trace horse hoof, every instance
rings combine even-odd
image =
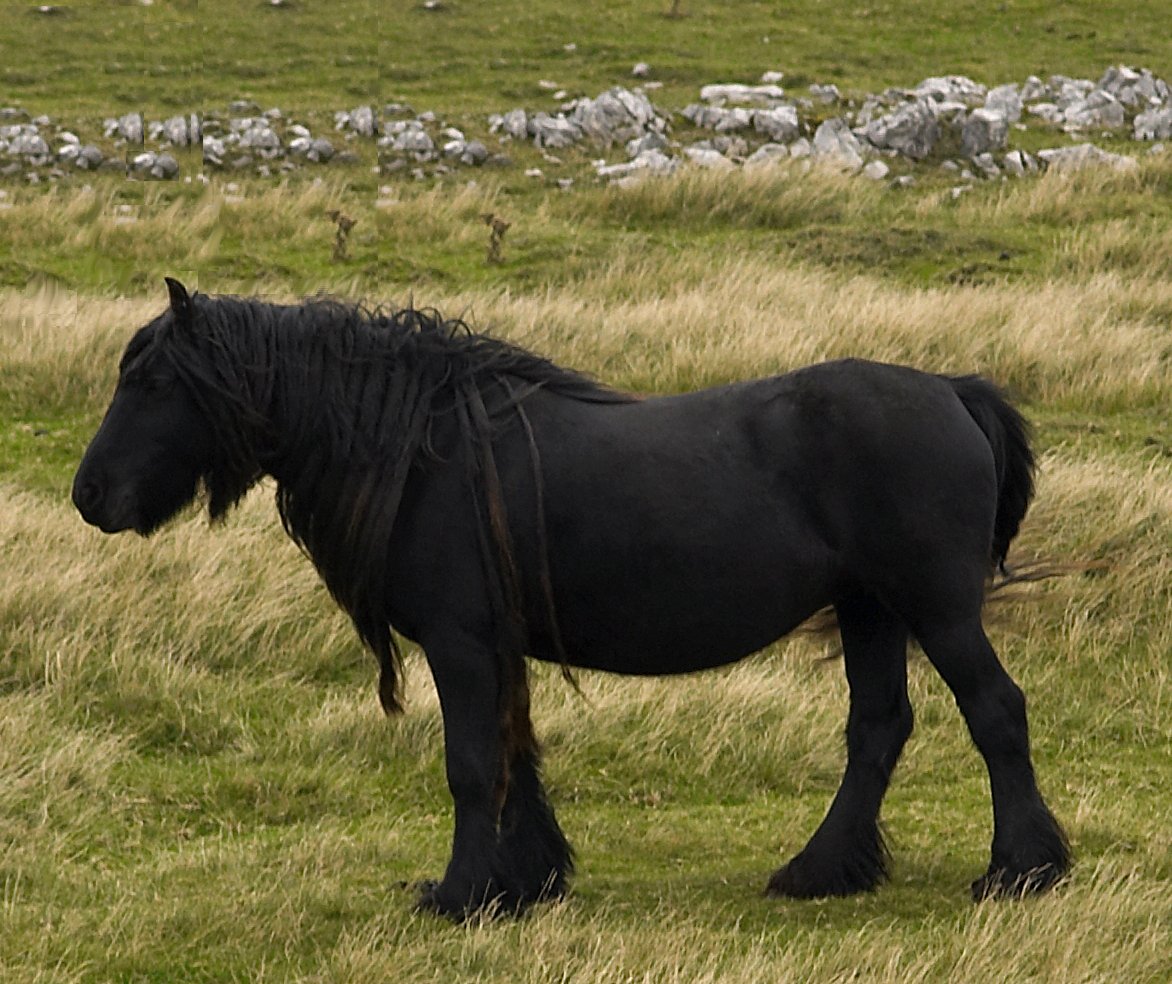
[[[765,891],[767,897],[800,899],[804,900],[833,897],[844,897],[873,889],[875,884],[860,884],[857,879],[849,878],[845,872],[816,871],[813,865],[798,863],[799,859],[795,858],[779,869],[771,876]]]
[[[441,882],[434,880],[423,880],[415,883],[415,887],[419,893],[415,905],[416,911],[442,916],[458,922],[467,918],[469,914],[467,907],[452,904],[444,899],[441,890]]]
[[[972,883],[971,890],[973,902],[981,902],[987,899],[1006,898],[1020,898],[1041,893],[1050,890],[1063,879],[1066,871],[1054,864],[1048,863],[1022,872],[1016,873],[1004,868],[991,869],[984,875]]]

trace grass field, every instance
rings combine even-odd
[[[933,172],[909,190],[784,168],[729,177],[695,174],[621,190],[590,183],[584,155],[563,165],[579,178],[570,194],[511,172],[387,184],[363,166],[288,179],[153,185],[102,176],[34,187],[1,185],[0,207],[0,981],[503,981],[552,982],[1056,981],[1165,983],[1172,975],[1172,418],[1172,155],[1142,156],[1139,169],[982,184],[956,201]],[[846,686],[825,642],[802,635],[727,671],[661,682],[581,674],[584,701],[552,671],[535,668],[535,723],[546,744],[548,784],[580,869],[569,899],[520,920],[455,925],[412,913],[412,882],[442,873],[451,829],[437,700],[418,653],[408,653],[407,715],[388,721],[377,708],[374,665],[278,523],[266,486],[217,528],[192,511],[150,540],[105,537],[82,524],[67,500],[73,470],[104,409],[126,337],[165,304],[164,274],[204,290],[291,298],[317,293],[439,307],[625,388],[669,393],[852,353],[951,372],[981,371],[1009,386],[1036,425],[1040,492],[1013,553],[1084,571],[1022,588],[990,609],[991,637],[1028,696],[1039,783],[1071,836],[1077,864],[1067,884],[1045,899],[973,906],[966,887],[987,862],[990,819],[985,772],[945,688],[921,657],[909,667],[917,724],[883,812],[895,859],[891,884],[859,898],[804,904],[762,898],[767,874],[806,841],[823,814],[842,771]],[[1119,60],[1172,77],[1172,46],[1155,3],[817,5],[683,3],[684,18],[663,17],[670,4],[444,3],[445,9],[304,0],[291,6],[156,2],[152,6],[74,3],[55,21],[9,3],[0,12],[0,103],[85,120],[132,108],[163,112],[247,97],[308,113],[397,98],[482,129],[484,113],[540,103],[539,77],[591,95],[625,79],[637,59],[657,66],[665,105],[683,105],[705,81],[753,81],[767,68],[860,93],[955,70],[991,83],[1056,71],[1094,77]],[[487,211],[511,220],[502,263],[486,263]],[[358,218],[347,259],[332,259],[333,208]]]

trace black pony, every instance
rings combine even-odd
[[[769,894],[796,897],[843,895],[874,888],[886,875],[887,855],[878,826],[879,805],[914,719],[906,688],[906,649],[913,636],[952,690],[990,773],[994,827],[990,866],[973,885],[974,897],[1044,890],[1070,866],[1066,839],[1038,792],[1030,759],[1024,696],[1000,664],[983,631],[980,611],[992,565],[1003,562],[1032,496],[1034,464],[1023,420],[988,383],[974,377],[951,378],[852,359],[680,396],[644,399],[616,392],[510,344],[470,333],[463,324],[413,309],[383,314],[323,301],[293,306],[194,295],[170,279],[170,307],[129,341],[112,403],[76,474],[72,498],[85,519],[107,532],[151,533],[205,488],[212,518],[222,515],[265,473],[276,478],[280,518],[381,663],[380,699],[388,712],[398,708],[396,632],[420,643],[435,679],[445,727],[447,775],[456,810],[452,857],[442,880],[425,887],[420,905],[458,918],[491,905],[511,910],[564,893],[573,858],[542,787],[524,657],[627,674],[683,673],[729,663],[761,649],[828,604],[837,616],[850,691],[846,772],[829,812],[807,845],[768,880]]]

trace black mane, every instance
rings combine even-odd
[[[286,531],[310,558],[381,664],[380,698],[387,709],[398,709],[397,654],[386,609],[388,546],[409,473],[422,457],[437,455],[432,438],[440,417],[456,423],[466,459],[475,466],[486,565],[506,651],[522,647],[519,601],[507,524],[492,449],[493,432],[507,416],[515,416],[529,433],[524,400],[538,388],[588,402],[626,402],[635,399],[511,343],[474,332],[464,321],[413,307],[385,311],[320,299],[297,305],[273,305],[250,299],[193,295],[193,323],[186,327],[165,316],[147,347],[165,358],[214,428],[219,457],[204,477],[212,518],[222,516],[265,472],[277,478],[277,505]],[[530,438],[534,477],[540,498],[540,473],[536,447]],[[547,597],[549,624],[556,626],[551,597]]]

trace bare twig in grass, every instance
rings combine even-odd
[[[347,260],[348,237],[351,230],[356,224],[356,220],[335,209],[327,212],[327,216],[336,223],[336,229],[333,256],[334,262],[341,262]]]
[[[481,215],[481,220],[490,228],[490,237],[486,260],[489,264],[497,264],[503,262],[503,255],[502,251],[504,235],[511,226],[510,222],[492,213],[485,213]]]

